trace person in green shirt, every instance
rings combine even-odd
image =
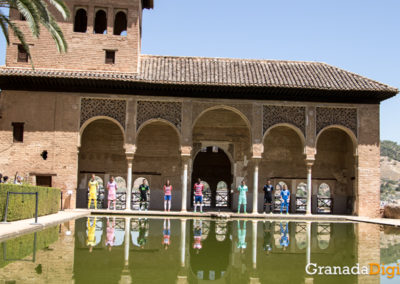
[[[147,195],[150,191],[150,189],[147,183],[147,180],[145,179],[143,179],[143,181],[141,185],[139,187],[140,196],[140,200],[139,211],[141,211],[142,207],[142,203],[144,206],[144,208],[147,212],[148,206],[148,202]]]
[[[242,180],[241,184],[238,188],[239,193],[238,208],[238,213],[240,213],[240,208],[242,204],[244,208],[244,212],[246,215],[246,207],[247,203],[246,192],[248,191],[248,187],[246,185],[244,180]]]

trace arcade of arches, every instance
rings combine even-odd
[[[208,185],[205,194],[205,206],[210,210],[237,210],[238,193],[236,189],[241,180],[245,180],[249,190],[247,199],[248,209],[254,213],[263,211],[264,202],[262,188],[268,178],[276,188],[273,210],[279,210],[279,193],[283,184],[287,185],[292,195],[290,206],[290,213],[302,213],[360,214],[358,207],[357,198],[361,196],[357,182],[358,174],[357,139],[350,128],[334,124],[312,133],[305,125],[289,119],[265,127],[265,121],[255,119],[256,106],[249,110],[244,107],[217,106],[208,105],[198,111],[193,103],[189,109],[182,108],[181,115],[161,112],[154,115],[146,114],[146,119],[132,121],[125,125],[114,119],[94,118],[81,129],[79,156],[79,166],[77,207],[86,207],[85,196],[87,181],[90,173],[94,173],[106,182],[111,175],[121,177],[125,181],[127,189],[122,191],[132,192],[133,185],[146,178],[151,188],[150,199],[150,210],[163,210],[163,196],[162,187],[168,179],[173,186],[172,210],[190,210],[193,206],[193,185],[199,177]],[[126,130],[133,131],[133,135],[127,135]],[[257,110],[262,113],[262,105]]]

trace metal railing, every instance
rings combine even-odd
[[[306,212],[307,206],[307,197],[296,197],[296,212]]]
[[[332,213],[333,205],[333,199],[328,197],[319,197],[317,198],[318,206],[318,213],[324,213],[328,214]]]
[[[10,194],[21,195],[35,195],[36,199],[35,204],[35,222],[30,224],[33,225],[39,225],[38,220],[38,192],[7,192],[6,205],[5,209],[5,213],[3,222],[0,223],[5,224],[10,224],[10,222],[7,222],[8,208],[9,202],[9,198]]]

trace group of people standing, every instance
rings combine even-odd
[[[204,185],[199,177],[193,187],[194,199],[194,212],[197,212],[197,208],[200,207],[200,213],[202,213],[204,204],[203,199]],[[144,210],[148,211],[149,203],[148,196],[150,193],[150,188],[147,180],[144,178],[138,188],[140,194],[139,207],[139,211]],[[273,202],[274,188],[269,179],[263,187],[264,195],[264,213],[269,206],[269,211],[272,215],[273,209]],[[247,196],[248,188],[244,179],[236,190],[239,192],[238,205],[238,209],[237,213],[241,213],[241,207],[243,207],[243,212],[247,214]],[[92,201],[94,202],[95,209],[97,209],[97,193],[99,189],[99,183],[96,181],[94,173],[88,184],[88,191],[89,195],[88,202],[88,209],[90,209]],[[116,210],[116,200],[117,184],[113,176],[111,176],[107,184],[106,188],[108,192],[108,209],[110,209],[111,202],[113,205],[113,209]],[[163,187],[164,199],[164,212],[171,211],[172,193],[173,187],[168,179]],[[287,215],[289,211],[290,197],[290,192],[285,184],[283,185],[280,194],[280,202],[281,200],[280,213],[282,214],[284,207]]]

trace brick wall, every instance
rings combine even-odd
[[[141,13],[141,5],[139,0],[132,1],[124,0],[117,1],[105,0],[88,1],[83,0],[65,1],[71,12],[71,18],[65,22],[58,13],[54,12],[68,44],[68,53],[64,54],[58,54],[54,41],[51,36],[44,27],[41,27],[41,34],[39,39],[33,38],[29,29],[27,22],[19,20],[19,13],[15,10],[11,10],[10,15],[11,19],[15,21],[22,31],[26,36],[26,40],[30,47],[35,68],[40,68],[82,70],[132,72],[137,73],[140,38]],[[31,67],[31,63],[25,63],[17,62],[18,46],[18,41],[11,33],[10,44],[7,48],[6,65],[9,67]],[[127,36],[113,35],[114,19],[114,15],[121,10],[127,12],[128,25]],[[88,18],[87,33],[82,33],[74,32],[73,26],[75,13],[78,8],[86,9]],[[94,34],[94,19],[95,11],[100,8],[104,9],[107,13],[107,34]],[[116,50],[116,57],[115,64],[105,64],[105,50]]]

